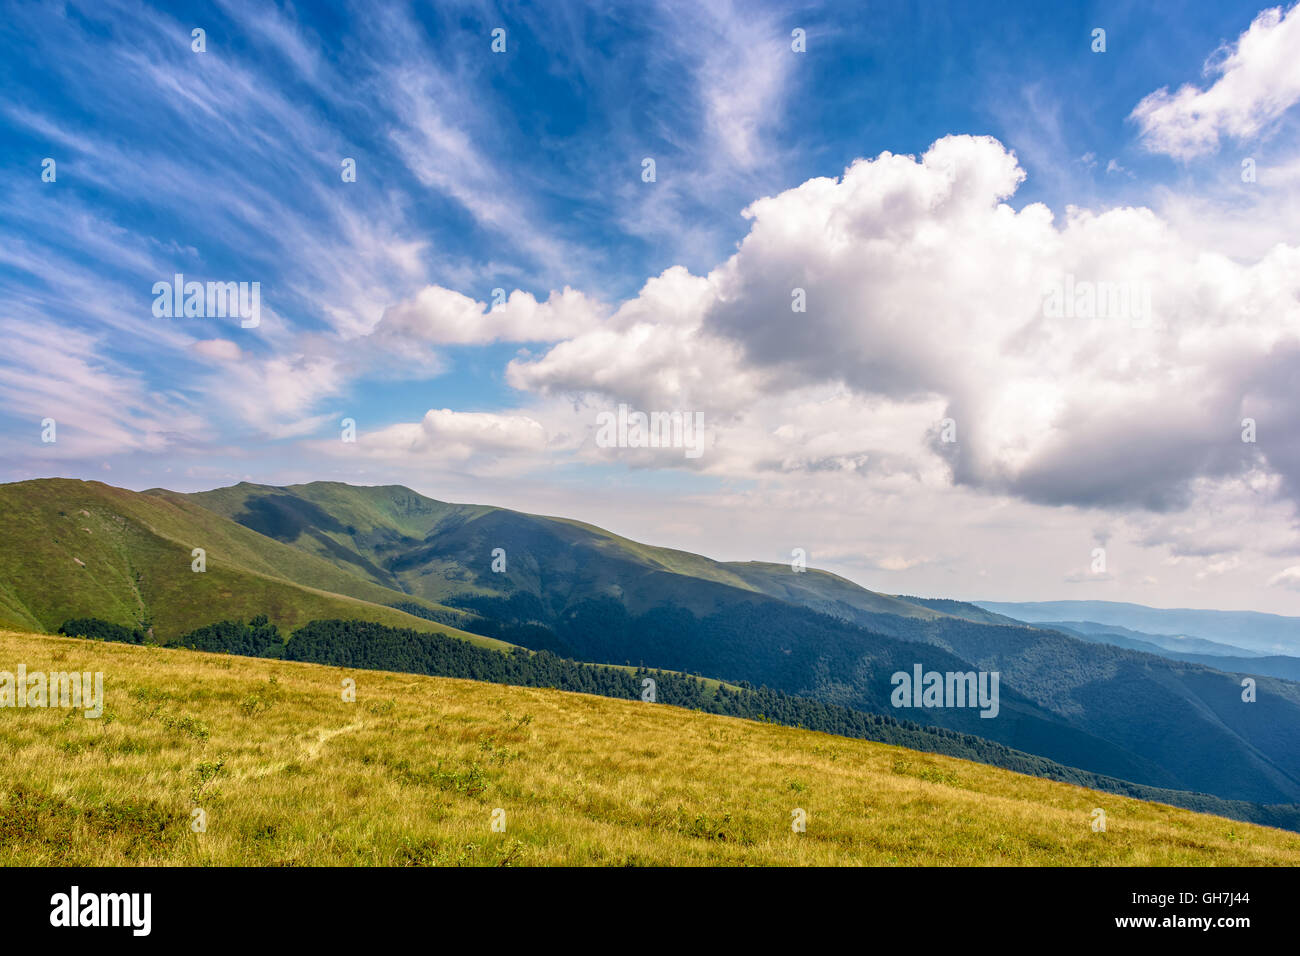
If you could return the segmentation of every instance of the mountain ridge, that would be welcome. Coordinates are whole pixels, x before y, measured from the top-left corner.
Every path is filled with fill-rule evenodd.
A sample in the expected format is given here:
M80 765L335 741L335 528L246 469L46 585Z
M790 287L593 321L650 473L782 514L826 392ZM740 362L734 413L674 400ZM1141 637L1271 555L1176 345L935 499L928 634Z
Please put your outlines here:
M1047 621L1090 621L1105 625L1117 625L1138 631L1169 636L1190 635L1267 654L1286 654L1300 657L1300 618L1256 611L1231 611L1189 608L1154 608L1128 602L1090 601L1002 602L981 600L970 603L1032 624Z

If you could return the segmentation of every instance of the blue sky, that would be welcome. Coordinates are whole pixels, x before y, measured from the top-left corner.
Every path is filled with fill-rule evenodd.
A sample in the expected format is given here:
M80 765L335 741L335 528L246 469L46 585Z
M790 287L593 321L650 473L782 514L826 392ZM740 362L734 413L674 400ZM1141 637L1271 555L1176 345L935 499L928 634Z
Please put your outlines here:
M787 559L792 548L873 588L995 599L1094 598L1296 612L1300 573L1294 506L1300 470L1293 451L1294 299L1300 82L1287 58L1300 16L1247 3L655 4L103 4L6 4L0 23L0 299L8 349L0 358L0 480L62 474L135 487L207 488L244 479L277 484L319 478L410 485L433 496L573 515L640 538L730 558ZM1062 272L1155 284L1166 336L1055 340L1008 287L1049 283ZM593 445L595 415L625 402L649 410L701 410L714 437L702 458ZM152 285L179 272L195 281L260 282L262 320L154 317ZM973 441L948 450L933 444L930 424L951 416ZM1189 303L1159 283L1178 275L1218 278ZM1243 454L1239 421L1248 414L1269 426ZM800 282L814 304L807 316L789 312L787 290ZM1224 337L1255 309L1269 319L1238 339ZM1114 571L1092 571L1094 548L1110 549ZM339 441L342 418L358 422L358 442ZM1244 158L1258 164L1259 181L1242 185ZM45 417L58 422L57 442L40 441ZM496 288L513 297L509 308L490 312ZM794 29L806 31L806 53L790 49ZM1093 52L1093 29L1106 30L1106 52Z

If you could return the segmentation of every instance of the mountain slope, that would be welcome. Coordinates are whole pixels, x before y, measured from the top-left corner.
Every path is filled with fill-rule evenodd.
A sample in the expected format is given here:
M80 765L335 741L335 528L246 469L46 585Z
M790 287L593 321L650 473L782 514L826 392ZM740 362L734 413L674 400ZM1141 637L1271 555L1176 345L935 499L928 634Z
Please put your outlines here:
M366 582L291 547L279 544L180 498L133 493L96 482L49 479L0 485L0 616L6 623L55 631L67 619L91 616L134 627L153 628L156 640L167 640L224 617L251 617L262 613L289 629L321 617L346 616L430 630L449 630L445 626L387 606L408 597ZM206 571L192 571L192 549L206 550ZM423 601L429 611L457 612ZM489 639L463 633L464 638L490 643Z
M159 491L153 493L187 499L256 531L299 548L377 583L437 601L470 594L503 596L523 591L540 597L556 613L583 600L612 596L636 613L658 606L668 597L696 613L710 613L739 599L769 597L833 613L837 608L933 619L940 612L867 590L838 576L814 570L796 576L787 565L718 562L693 553L639 543L582 522L478 505L450 504L425 497L400 486L356 487L331 481L284 487L244 484L181 496ZM506 571L492 572L493 550L505 550Z
M1060 630L1070 634L1147 652L1172 655L1195 654L1206 656L1248 657L1264 655L1246 649L1186 635L1175 636L1145 633L1116 625L1106 625L1084 621L1045 621L1034 623L1039 627Z
M1003 627L980 628L939 622L924 629L908 629L913 639L947 650L980 669L999 669L1007 682L1029 699L1112 744L1156 762L1190 789L1207 789L1222 796L1265 802L1289 802L1300 796L1300 752L1293 730L1300 725L1300 684L1259 676L1256 701L1245 703L1239 677L1204 666L1102 644L1090 644L1051 630Z
M1235 655L1224 651L1229 646L1192 638L1175 638L1159 635L1142 635L1150 639L1144 640L1129 636L1141 633L1113 626L1095 625L1086 622L1045 622L1040 627L1055 630L1089 642L1108 644L1184 662L1200 664L1227 673L1274 677L1292 681L1300 681L1300 658L1280 655L1269 656L1240 650ZM1217 650L1212 653L1190 653L1175 649L1182 643L1198 646L1208 644Z
M0 865L943 865L1300 865L1300 835L894 747L653 704L449 679L356 671L357 702L340 701L338 668L0 632L0 652L37 670L103 671L109 723L69 718L57 709L8 710L13 758L0 764L0 834L21 832L24 838L0 840ZM195 806L205 810L205 832L190 831ZM1105 833L1091 829L1096 809L1106 813ZM796 811L803 811L805 832L792 832Z

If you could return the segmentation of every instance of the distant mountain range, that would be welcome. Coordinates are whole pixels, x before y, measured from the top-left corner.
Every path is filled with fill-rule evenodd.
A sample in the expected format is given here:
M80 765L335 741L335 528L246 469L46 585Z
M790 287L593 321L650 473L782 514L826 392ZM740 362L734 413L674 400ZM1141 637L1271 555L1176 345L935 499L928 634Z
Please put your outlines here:
M1094 622L1038 622L1036 626L1056 630L1090 642L1101 643L1159 655L1170 659L1202 664L1225 672L1278 677L1290 680L1300 680L1300 658L1280 655L1264 655L1196 638L1180 638L1145 634L1116 626L1099 625ZM1187 653L1183 648L1188 646L1212 648L1205 653Z
M441 633L491 647L523 646L585 661L650 666L752 685L958 731L1098 774L1146 785L1262 804L1300 804L1300 685L1256 670L1256 702L1244 703L1238 665L1276 644L1291 619L1231 612L1153 612L1157 614L1228 614L1214 631L1174 628L1203 638L1192 661L1149 638L1168 633L1103 619L1089 609L981 603L879 594L830 573L757 562L718 562L697 554L641 544L576 520L432 500L401 486L357 487L327 481L282 488L245 483L202 493L132 492L95 482L46 479L0 485L0 623L23 629L55 630L67 619L93 617L152 631L156 640L167 642L214 621L265 614L287 632L317 618L353 618ZM988 720L970 707L895 708L891 675L915 667L942 672L997 671L1001 678L999 714ZM1023 607L1052 608L1053 628L1014 619ZM1246 633L1246 620L1267 619L1263 635ZM195 548L204 550L205 572L192 571Z
M1162 635L1194 641L1198 639L1230 645L1233 653L1300 656L1300 618L1255 612L1187 609L1162 609L1127 603L1100 601L1007 602L976 601L978 607L1028 623L1089 622L1098 625L1118 626L1151 635ZM1189 653L1218 653L1205 647L1187 646Z
M1154 653L1171 654L1191 654L1207 656L1232 656L1244 658L1261 657L1265 655L1238 647L1187 635L1167 635L1146 633L1117 625L1108 625L1090 621L1041 621L1034 624L1098 639L1104 642Z

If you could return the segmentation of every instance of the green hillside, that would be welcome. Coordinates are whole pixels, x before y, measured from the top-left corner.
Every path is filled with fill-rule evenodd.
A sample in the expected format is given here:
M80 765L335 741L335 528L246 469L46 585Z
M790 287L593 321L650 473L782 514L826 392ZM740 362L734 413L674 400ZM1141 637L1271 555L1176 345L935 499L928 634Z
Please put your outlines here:
M425 497L400 486L356 487L331 481L280 488L249 484L180 496L169 492L150 492L192 501L274 539L292 545L373 582L438 601L467 594L505 595L521 591L543 597L556 609L591 598L614 597L634 611L649 610L667 600L698 613L710 613L740 599L769 597L830 613L875 612L932 619L940 612L870 591L837 576L816 569L796 576L787 565L719 562L697 554L639 543L582 522L477 505L450 504ZM507 567L503 574L491 573L492 551L498 547L506 551Z
M416 601L430 611L463 617L459 612L372 584L313 556L261 536L177 496L143 495L95 482L49 479L0 485L0 613L5 624L53 631L67 619L92 616L129 626L152 627L157 640L162 642L219 619L265 614L282 627L293 628L316 618L344 616L429 630L452 631L444 625L391 608L399 601ZM192 549L206 551L206 571L192 570ZM489 638L461 633L466 639L494 644Z

